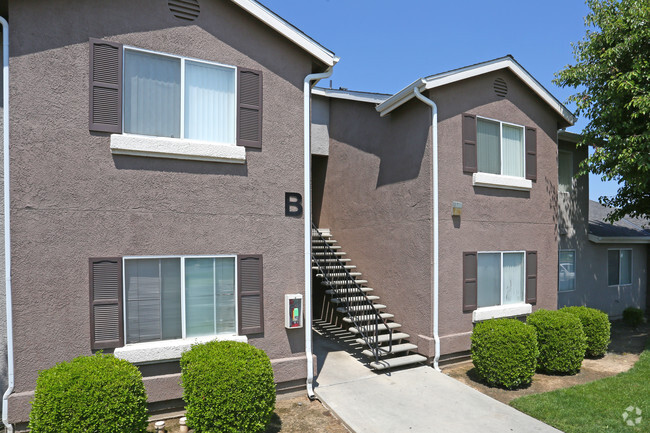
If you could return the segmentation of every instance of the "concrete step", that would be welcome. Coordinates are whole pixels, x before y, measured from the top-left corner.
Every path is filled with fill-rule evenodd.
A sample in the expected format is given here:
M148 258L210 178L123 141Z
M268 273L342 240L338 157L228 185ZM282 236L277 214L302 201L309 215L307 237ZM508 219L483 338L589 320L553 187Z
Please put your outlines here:
M329 273L329 272L326 274L328 278L333 278L349 276L353 277L357 277L362 275L362 273L358 272L350 272L346 273L340 272L335 272ZM320 274L316 274L316 277L322 278L326 275L318 273Z
M329 249L334 250L338 250L342 248L341 246L335 245L327 245L329 246L321 245L313 245L312 248L312 250L323 250L327 251Z
M317 257L322 257L327 256L331 257L332 255L341 256L348 255L344 252L343 252L335 251L337 252L321 251L313 251L315 252L311 253Z
M335 298L331 299L331 302L337 304L343 304L346 302L352 303L359 302L363 302L367 300L370 301L374 301L380 299L379 296L376 296L371 295L367 296L353 296L345 298Z
M371 342L374 342L376 340L380 343L385 343L389 341L390 340L390 336L389 334L383 334L385 335L380 335L377 339L373 338L370 339ZM395 342L399 340L409 338L409 335L405 333L393 333L392 338L394 343ZM366 343L364 339L359 338L355 340L358 344L365 345Z
M373 314L374 315L369 315L355 316L355 320L362 322L362 321L373 320L377 316ZM380 317L383 319L389 319L394 318L394 315L389 313L380 313ZM347 323L353 323L353 320L349 317L345 316L342 320Z
M322 280L321 285L329 287L342 286L350 286L366 284L369 282L366 280L350 280L346 278L346 279L337 280L329 281L323 281Z
M331 258L319 258L317 262L323 265L323 263L332 263L345 262L349 262L352 260L348 258L337 258L339 259ZM316 260L312 260L313 265L315 262L316 264Z
M338 296L348 294L357 294L359 293L359 289L354 288L356 289L329 289L324 292L329 295L334 295ZM365 293L373 291L375 289L365 287L361 287L360 290Z
M358 328L350 327L348 330L354 334L374 332L376 326L372 325L368 325L366 326L362 326ZM392 322L387 324L379 324L377 328L379 332L386 331L389 329L396 329L401 327L401 324Z
M372 305L364 304L366 305L362 305L352 306L347 309L344 307L340 307L335 311L342 313L347 313L348 311L352 313L356 312L367 311L374 309L377 310L385 309L386 307L387 306L380 304L376 304Z
M412 351L417 349L417 345L409 343L404 343L402 344L395 344L392 346L392 350L390 354L395 354L405 352ZM362 354L368 357L374 358L374 353L370 350L367 349L362 352ZM388 350L388 346L380 347L386 351ZM381 354L385 356L389 355L389 353L381 352Z
M413 355L401 356L400 357L383 359L378 362L372 362L368 365L375 370L384 370L390 368L394 368L414 364L424 362L428 359L422 355L414 354Z
M335 266L321 266L322 269L327 270L341 270L342 267L347 270L355 269L358 267L355 265L344 265L342 266L339 265ZM320 269L316 266L315 266L311 268L316 270ZM341 259L341 261L347 260L348 261L352 259Z
M338 241L331 239L324 239L314 238L316 239L312 239L312 245L335 244Z

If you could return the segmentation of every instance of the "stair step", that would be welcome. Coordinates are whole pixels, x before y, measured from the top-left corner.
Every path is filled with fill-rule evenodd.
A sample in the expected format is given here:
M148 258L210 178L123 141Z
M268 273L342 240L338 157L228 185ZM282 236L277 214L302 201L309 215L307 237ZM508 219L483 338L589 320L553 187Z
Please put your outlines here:
M392 351L389 353L383 352L379 352L385 355L393 354L417 350L417 345L410 343L405 343L392 346ZM368 357L374 357L373 351L367 349L362 352L362 354ZM388 351L388 346L385 346L384 350Z
M361 322L369 320L373 320L376 316L377 315L371 315L355 316L354 319ZM389 313L380 313L380 317L383 319L389 319L394 318L394 315ZM343 317L343 321L347 323L353 323L353 319L349 317Z
M347 270L356 269L356 265L345 265L341 266L340 265L336 266L321 266L322 269L329 270L341 270L339 269L344 268ZM320 269L316 266L315 266L311 268L316 270ZM348 260L352 260L350 259L341 259L341 261Z
M327 245L329 246L321 245L313 245L312 248L312 250L325 250L327 251L328 249L335 250L341 249L343 247L336 245Z
M366 326L362 326L358 328L351 327L347 330L355 334L363 333L374 332L376 326L372 325L368 325ZM387 324L382 324L384 323L378 325L378 332L385 331L391 329L396 329L401 327L401 324L392 322Z
M346 253L337 251L336 252L322 251L316 251L312 253L312 254L319 257L335 255L337 256L341 256L346 255Z
M366 311L374 309L377 310L385 309L386 307L385 305L379 304L370 305L368 304L364 304L366 305L361 305L353 306L349 307L349 309L342 307L337 308L336 312L346 313L349 311L351 312Z
M363 302L367 300L372 301L380 299L380 297L378 296L370 295L368 296L353 296L346 298L335 298L331 299L331 302L337 304L343 304L346 302L354 303L355 302Z
M356 289L329 289L325 291L326 294L331 295L336 295L338 296L346 294L357 294L359 293L359 289L355 288ZM360 290L365 293L373 291L375 289L365 287L361 287Z
M424 362L428 359L426 357L418 354L412 354L414 355L400 356L401 357L383 359L378 362L371 362L369 366L375 370L383 370L389 368L393 368L408 365Z
M357 285L366 284L369 282L366 280L350 280L346 278L346 279L341 280L327 281L323 281L322 280L321 285L330 287L337 286L353 285L356 283Z
M317 260L319 261L313 260L312 259L312 263L329 263L346 262L350 262L351 260L352 259L346 258L339 258L337 259L333 258L323 259L325 258L321 258Z
M390 334L382 334L384 335L379 335L377 339L373 338L370 338L371 343L377 341L380 343L387 343L390 339ZM393 342L403 339L409 338L409 335L405 333L393 333L392 338ZM358 344L365 345L366 343L364 339L360 338L355 340Z
M332 278L348 276L357 277L362 275L362 273L358 272L351 272L345 273L339 272L336 272L332 273L327 273L327 277ZM316 277L323 278L325 274L316 274Z
M332 239L321 239L315 238L317 239L312 239L312 244L322 245L323 244L332 244L337 243L337 241Z

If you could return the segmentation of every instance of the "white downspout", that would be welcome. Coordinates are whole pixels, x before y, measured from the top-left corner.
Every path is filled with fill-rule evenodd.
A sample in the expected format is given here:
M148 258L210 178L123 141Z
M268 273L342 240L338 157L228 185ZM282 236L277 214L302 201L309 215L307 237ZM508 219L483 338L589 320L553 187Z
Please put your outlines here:
M3 154L4 208L4 240L6 307L7 335L8 387L3 396L2 403L2 420L8 433L13 433L13 427L8 421L8 399L14 388L14 374L12 300L11 271L10 232L10 205L9 146L9 31L8 22L0 16L0 24L2 25L3 53Z
M437 371L441 371L438 365L440 354L439 321L439 217L438 176L438 136L437 105L431 99L424 97L416 85L414 88L414 96L432 108L432 171L433 207L433 261L432 265L433 281L433 291L432 295L433 307L433 333L435 348L435 352L433 366Z
M305 271L304 278L305 290L304 313L305 349L307 360L307 381L306 381L308 396L311 400L315 398L313 390L313 380L314 376L313 369L312 326L312 293L311 250L312 229L311 224L312 220L311 191L311 137L310 132L311 120L310 113L311 91L311 82L330 77L333 72L331 67L327 72L323 73L307 75L304 80L304 192L303 196L304 236L304 261Z

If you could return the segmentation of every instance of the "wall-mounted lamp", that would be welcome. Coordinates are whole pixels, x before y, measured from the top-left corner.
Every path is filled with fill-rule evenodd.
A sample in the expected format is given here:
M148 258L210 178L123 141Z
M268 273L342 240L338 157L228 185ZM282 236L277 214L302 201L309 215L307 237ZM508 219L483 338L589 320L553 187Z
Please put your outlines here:
M462 212L462 202L454 201L452 203L452 216L456 216L460 217Z

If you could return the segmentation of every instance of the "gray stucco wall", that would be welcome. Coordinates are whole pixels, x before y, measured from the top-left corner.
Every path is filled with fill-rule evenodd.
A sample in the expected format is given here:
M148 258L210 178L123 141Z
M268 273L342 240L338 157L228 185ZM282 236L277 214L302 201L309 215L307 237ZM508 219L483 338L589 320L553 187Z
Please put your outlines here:
M276 366L276 380L288 382L306 377L304 330L284 330L284 293L303 293L303 219L284 217L284 192L303 191L302 81L307 74L320 69L306 53L228 1L201 1L201 16L191 24L172 17L165 2L120 0L108 2L30 0L10 2L12 70L12 231L16 364L16 394L11 398L10 415L12 422L25 420L38 371L80 355L90 354L88 287L88 257L137 255L264 254L265 333L248 341L266 351ZM109 135L88 132L88 37L105 38L142 48L198 58L263 71L263 149L246 151L246 165L169 160L110 155ZM176 375L150 382L158 398L181 396Z
M587 175L574 180L574 189L568 193L559 193L559 208L560 228L564 228L566 233L560 235L559 249L575 250L576 256L576 290L558 292L558 308L565 306L587 306L605 311L612 318L620 318L624 309L631 306L645 309L648 278L647 274L648 248L645 244L597 244L588 240L589 183ZM608 286L608 266L607 259L608 249L619 249L621 248L632 249L632 285ZM560 141L560 150L573 152L574 173L578 172L578 164L587 157L587 148L576 148L575 144L565 141Z
M441 351L443 355L468 350L472 327L472 314L462 311L462 255L464 251L505 251L534 250L538 252L537 308L554 309L557 304L557 130L560 117L510 72L500 71L431 90L428 96L437 103L439 112L440 246L440 321ZM356 102L331 100L330 125L330 150L320 226L332 228L334 236L363 273L389 310L419 345L422 353L433 356L431 259L432 229L430 108L414 99L381 119L372 105ZM537 179L530 192L485 188L472 186L472 175L463 173L462 158L461 117L463 112L537 128ZM497 97L492 88L496 77L503 77L509 85L507 98ZM463 202L463 213L459 219L451 216L451 201Z

